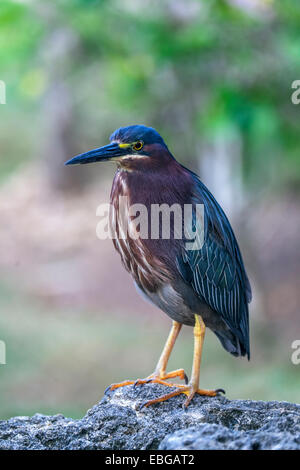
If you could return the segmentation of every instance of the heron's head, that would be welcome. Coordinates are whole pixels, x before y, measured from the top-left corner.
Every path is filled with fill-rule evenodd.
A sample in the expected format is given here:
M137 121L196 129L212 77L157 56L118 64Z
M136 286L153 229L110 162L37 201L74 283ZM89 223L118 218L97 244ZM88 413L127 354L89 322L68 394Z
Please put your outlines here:
M166 164L168 160L173 158L168 149L163 139L155 129L141 125L131 125L133 126L123 127L118 129L111 135L110 140L111 143L102 147L94 149L74 157L66 162L65 165L84 164L95 162L113 161L125 169L148 169Z

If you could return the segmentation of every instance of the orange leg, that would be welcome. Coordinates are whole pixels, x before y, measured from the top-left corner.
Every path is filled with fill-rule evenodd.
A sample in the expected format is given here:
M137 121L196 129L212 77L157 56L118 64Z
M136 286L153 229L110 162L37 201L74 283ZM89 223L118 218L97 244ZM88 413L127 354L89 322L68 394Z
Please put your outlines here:
M200 369L202 351L205 333L205 325L201 316L195 315L194 340L194 354L192 372L191 378L190 382L186 385L176 385L176 390L168 394L162 396L156 399L150 400L142 404L140 408L150 406L150 405L165 401L173 397L184 393L187 397L183 405L186 408L190 403L195 394L207 396L216 396L220 393L225 393L223 389L213 390L205 390L199 389ZM162 383L162 381L157 381L158 383ZM166 383L164 385L172 385Z
M188 381L187 377L183 369L179 369L168 373L166 371L167 365L172 351L177 338L183 325L175 321L173 321L172 327L170 333L166 342L162 353L156 367L154 372L150 375L144 379L131 380L127 380L120 383L113 384L106 389L106 392L111 391L124 386L129 385L141 385L147 383L160 383L169 386L173 386L175 385L164 381L168 379L177 377L183 380L187 383Z

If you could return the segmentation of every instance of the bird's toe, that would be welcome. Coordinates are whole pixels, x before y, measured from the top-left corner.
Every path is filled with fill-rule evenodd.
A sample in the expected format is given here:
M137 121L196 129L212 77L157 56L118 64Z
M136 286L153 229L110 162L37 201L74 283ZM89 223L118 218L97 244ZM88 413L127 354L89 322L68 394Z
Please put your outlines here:
M217 396L225 395L226 393L224 389L220 388L215 390Z

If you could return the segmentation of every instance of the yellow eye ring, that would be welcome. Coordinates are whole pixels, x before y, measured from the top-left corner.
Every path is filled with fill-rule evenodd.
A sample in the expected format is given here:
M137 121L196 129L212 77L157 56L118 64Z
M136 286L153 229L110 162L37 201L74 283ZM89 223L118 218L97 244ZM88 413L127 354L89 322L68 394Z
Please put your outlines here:
M144 144L143 143L142 141L136 141L138 142L134 143L133 148L134 150L138 151L142 149Z

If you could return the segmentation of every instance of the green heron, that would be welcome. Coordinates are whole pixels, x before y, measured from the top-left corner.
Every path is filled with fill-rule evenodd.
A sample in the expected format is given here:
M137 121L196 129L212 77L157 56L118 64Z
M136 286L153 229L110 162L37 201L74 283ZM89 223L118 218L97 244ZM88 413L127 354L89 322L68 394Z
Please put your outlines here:
M142 404L145 406L164 401L181 393L187 396L183 406L188 406L195 394L210 396L215 396L224 390L199 390L200 365L206 325L215 333L225 350L236 356L250 356L249 339L249 323L248 304L251 299L251 288L244 266L240 250L232 228L224 212L211 193L195 174L176 161L162 138L155 129L141 125L133 125L116 130L110 138L110 144L79 155L66 162L67 165L109 161L117 162L117 170L113 181L111 193L111 216L116 225L116 235L113 240L114 246L119 253L124 266L132 276L139 292L168 315L173 321L169 336L154 372L145 379L129 380L111 385L108 390L132 384L139 385L150 382L158 383L176 388L172 392ZM170 208L175 204L183 209L187 205L194 207L198 204L205 208L202 223L203 242L193 249L188 248L185 237L175 236L175 229L171 230L170 237L163 237L160 228L158 237L124 237L124 231L132 222L130 205L143 204L149 211L152 206L167 204ZM175 342L183 324L194 327L194 352L191 378L189 383L183 369L167 372L167 364ZM126 198L125 212L120 216L120 197ZM175 377L185 380L185 384L175 384L166 381ZM198 219L193 215L192 222L193 233L197 233Z

